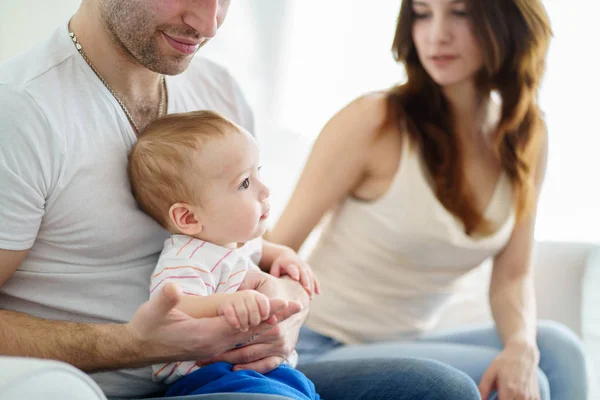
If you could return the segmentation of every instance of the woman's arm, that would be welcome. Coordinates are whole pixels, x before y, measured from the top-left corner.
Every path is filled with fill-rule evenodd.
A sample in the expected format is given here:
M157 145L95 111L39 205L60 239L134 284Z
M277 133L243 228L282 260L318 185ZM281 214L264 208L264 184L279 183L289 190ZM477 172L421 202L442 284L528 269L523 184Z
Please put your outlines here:
M495 258L490 286L490 302L492 313L501 337L505 346L514 345L522 346L533 349L537 354L536 337L536 315L535 294L533 280L532 252L534 241L534 232L537 201L544 179L547 161L548 145L546 136L544 136L537 168L535 174L535 199L534 208L527 217L522 219L515 228L509 242L505 249Z
M527 217L517 223L507 247L495 258L490 285L490 301L492 313L500 336L504 344L504 348L485 371L479 384L482 399L487 399L495 387L502 398L540 398L537 372L540 356L536 341L536 314L535 295L533 279L532 252L537 201L544 178L548 151L547 139L544 134L537 168L534 172L535 196L535 205Z
M387 104L385 94L370 94L362 97L352 102L334 116L324 128L315 143L294 192L281 217L267 238L271 241L288 246L297 252L303 242L325 213L347 196L357 187L365 177L367 161L372 147L386 119Z

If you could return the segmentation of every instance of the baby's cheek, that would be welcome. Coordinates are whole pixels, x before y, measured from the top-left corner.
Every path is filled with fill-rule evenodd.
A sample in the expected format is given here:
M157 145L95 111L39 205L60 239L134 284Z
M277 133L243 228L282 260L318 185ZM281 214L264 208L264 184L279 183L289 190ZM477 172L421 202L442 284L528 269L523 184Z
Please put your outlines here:
M239 235L244 236L252 235L256 230L260 222L260 215L257 215L250 210L245 213L236 213L235 224L234 228Z

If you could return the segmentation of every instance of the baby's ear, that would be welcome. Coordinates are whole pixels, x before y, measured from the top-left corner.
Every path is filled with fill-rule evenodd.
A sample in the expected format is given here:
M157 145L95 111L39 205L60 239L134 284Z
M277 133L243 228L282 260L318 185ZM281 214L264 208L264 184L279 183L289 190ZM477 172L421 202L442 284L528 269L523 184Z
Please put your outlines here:
M203 227L199 217L191 205L184 203L174 203L169 210L169 219L171 224L181 233L190 236L194 236L198 234L202 231Z

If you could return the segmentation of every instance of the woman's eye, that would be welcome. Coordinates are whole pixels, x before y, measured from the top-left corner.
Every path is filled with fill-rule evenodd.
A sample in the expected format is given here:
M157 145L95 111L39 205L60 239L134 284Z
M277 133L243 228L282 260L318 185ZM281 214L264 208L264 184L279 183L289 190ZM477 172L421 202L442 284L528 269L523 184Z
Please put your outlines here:
M413 18L418 20L419 19L424 19L428 18L430 14L426 13L422 13L414 12L413 10Z

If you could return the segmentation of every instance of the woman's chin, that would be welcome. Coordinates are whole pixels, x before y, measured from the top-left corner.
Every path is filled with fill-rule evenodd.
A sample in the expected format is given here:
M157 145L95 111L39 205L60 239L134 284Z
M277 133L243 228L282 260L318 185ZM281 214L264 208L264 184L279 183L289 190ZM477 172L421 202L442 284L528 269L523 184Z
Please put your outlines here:
M446 73L440 73L438 74L430 74L431 78L436 84L442 88L447 88L459 86L467 82L472 83L474 77L471 75L458 74Z

